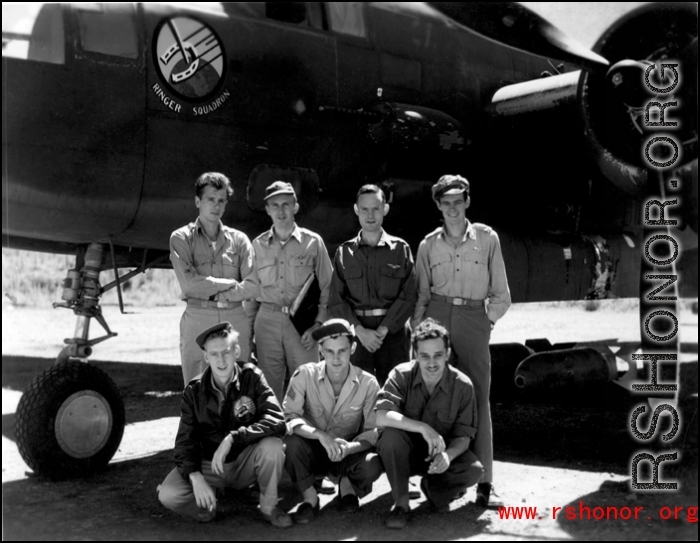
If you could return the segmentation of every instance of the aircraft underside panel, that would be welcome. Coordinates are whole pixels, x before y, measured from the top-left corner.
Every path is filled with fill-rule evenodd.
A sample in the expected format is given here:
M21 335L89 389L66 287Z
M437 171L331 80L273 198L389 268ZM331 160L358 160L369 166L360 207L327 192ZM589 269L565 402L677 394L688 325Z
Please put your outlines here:
M77 244L103 241L119 235L132 221L139 202L143 172L143 150L145 138L142 109L142 72L135 68L125 68L87 62L57 65L14 59L3 58L3 76L9 83L3 91L4 122L3 141L3 244L13 247L13 237Z

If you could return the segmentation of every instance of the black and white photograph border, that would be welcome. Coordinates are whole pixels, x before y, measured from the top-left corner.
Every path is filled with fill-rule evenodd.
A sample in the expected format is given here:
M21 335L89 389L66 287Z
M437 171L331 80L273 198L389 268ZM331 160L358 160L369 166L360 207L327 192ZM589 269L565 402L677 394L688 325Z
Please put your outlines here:
M129 104L129 39L99 18L113 9L114 26L125 22L121 4L60 5L58 22L67 26L63 65L40 43L27 61L27 46L39 8L25 21L21 3L3 3L3 177L2 434L3 540L437 539L550 540L697 540L697 3L674 4L695 12L695 41L672 58L660 45L610 72L607 81L626 111L612 114L612 137L600 117L581 113L581 101L611 107L599 97L599 83L561 78L579 69L595 71L601 40L615 41L609 28L635 10L653 7L644 2L524 3L486 9L439 2L420 8L399 4L361 5L353 14L381 8L384 26L393 18L424 9L432 51L440 55L438 32L480 32L499 49L499 41L543 56L547 72L528 88L522 77L538 63L491 75L500 82L483 104L485 80L478 80L455 101L440 88L453 80L438 69L430 82L407 46L391 44L395 34L368 24L369 46L353 35L326 57L318 28L302 28L303 45L294 44L299 22L272 21L263 33L254 18L263 4L223 8L221 18L242 18L245 38L228 36L206 16L191 4L138 5L125 10L138 23L133 54L142 61L138 102ZM421 163L443 159L422 124L401 132L411 114L425 117L443 129L455 120L435 106L442 102L449 113L483 107L485 115L461 120L446 144L461 147L444 162L471 181L473 202L466 217L492 225L501 238L513 304L491 332L491 412L494 436L494 487L505 506L499 510L478 507L474 488L451 503L449 513L437 514L419 491L405 530L387 530L383 522L393 502L388 478L383 474L352 517L338 513L339 494L320 495L321 513L309 524L282 531L258 520L256 489L225 492L213 523L201 524L180 518L160 505L155 488L172 468L182 389L180 346L181 291L167 256L169 232L196 218L192 187L197 173L218 168L231 177L235 192L222 222L254 237L270 225L262 207L262 188L276 176L293 182L301 197L297 223L322 234L330 252L360 229L351 206L360 181L345 189L353 174L381 185L391 201L386 230L409 240L414 256L421 238L440 225L440 214L429 197L438 169ZM106 466L80 473L52 462L53 449L34 443L45 455L45 473L32 468L18 445L18 409L23 425L41 424L53 401L44 390L70 386L51 369L65 360L75 360L76 397L58 411L66 421L73 407L93 401L109 414L92 423L108 426ZM165 18L179 17L208 24L223 62L212 62L200 89L166 84L169 74L156 73L158 36L166 35L148 11ZM105 253L89 287L106 290L87 320L70 303L77 249L99 241ZM289 61L326 63L335 70L317 94L296 86L299 66L284 64ZM547 126L563 129L543 140L541 161L523 162L536 146L516 148L514 134L543 119L534 136L546 135ZM519 28L519 4L553 24L533 34L503 31ZM361 55L377 77L356 73L339 76L343 52ZM286 475L280 485L280 508L293 512L301 496ZM302 11L328 31L331 7L303 2ZM105 61L99 39L117 43L126 58ZM607 145L626 131L634 133L609 164ZM348 98L365 81L377 82L362 103ZM628 53L656 41L641 33L629 40ZM289 119L280 102L294 91L301 94ZM458 69L469 75L469 62L504 62L463 55ZM73 443L92 445L97 439L76 428ZM45 69L36 77L16 64L21 59ZM648 23L643 31L669 37L673 30ZM144 108L151 117L143 128L129 124ZM506 180L516 160L532 170ZM17 90L29 84L45 89L43 100L36 88L24 99ZM91 63L87 76L69 77L80 63ZM478 153L491 147L490 163L478 167ZM609 204L629 193L630 206ZM294 155L274 149L295 142ZM60 102L49 88L54 80L61 90ZM23 395L33 391L32 402L20 408ZM570 115L572 126L564 127L559 115ZM420 477L411 477L411 490L419 490ZM371 152L365 167L353 167ZM121 82L109 87L99 77ZM692 71L682 61L694 58Z

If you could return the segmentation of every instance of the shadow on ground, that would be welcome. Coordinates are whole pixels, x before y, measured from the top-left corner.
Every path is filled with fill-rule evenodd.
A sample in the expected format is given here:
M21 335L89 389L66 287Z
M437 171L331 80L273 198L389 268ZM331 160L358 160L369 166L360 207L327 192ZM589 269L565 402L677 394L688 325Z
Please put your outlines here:
M382 524L391 504L389 493L368 496L369 502L357 516L343 516L337 510L337 496L324 505L319 516L313 523L303 526L297 525L288 530L279 530L258 519L255 498L246 491L238 492L229 489L219 505L217 518L214 523L202 524L183 519L164 509L157 499L156 488L172 467L172 452L166 451L152 456L113 464L104 472L83 479L52 481L35 477L3 484L4 538L10 540L151 540L293 540L338 539L376 540L378 533L385 540L404 540L409 533L411 539L450 539L477 536L490 521L481 518L485 510L467 504L449 515L431 513L425 505L416 508L409 524L410 531L387 531ZM290 483L280 485L281 507L289 511L300 501L300 495ZM37 511L41 511L41 522L37 521Z

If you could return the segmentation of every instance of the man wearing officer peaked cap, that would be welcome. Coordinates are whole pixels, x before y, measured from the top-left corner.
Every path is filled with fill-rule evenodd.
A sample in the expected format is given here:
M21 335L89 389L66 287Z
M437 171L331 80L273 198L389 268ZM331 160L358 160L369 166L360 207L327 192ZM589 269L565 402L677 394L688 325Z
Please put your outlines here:
M466 210L471 204L469 181L458 175L443 175L432 188L432 196L444 219L444 225L427 235L420 245L416 256L416 271L418 282L418 299L411 322L414 330L427 317L433 318L447 328L451 342L451 363L470 378L475 390L478 409L478 430L472 449L485 468L483 480L477 487L477 503L483 506L493 506L499 503L493 490L493 441L489 399L490 381L490 363L489 342L491 331L496 322L505 314L511 303L504 262L498 236L492 228L484 224L470 222L466 217Z

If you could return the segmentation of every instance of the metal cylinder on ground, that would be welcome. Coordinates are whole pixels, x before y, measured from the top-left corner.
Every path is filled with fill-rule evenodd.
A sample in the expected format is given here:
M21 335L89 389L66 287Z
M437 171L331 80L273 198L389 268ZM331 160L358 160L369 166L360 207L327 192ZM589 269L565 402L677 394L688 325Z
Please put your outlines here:
M567 349L536 353L523 360L518 366L515 372L515 386L522 391L527 392L538 390L552 390L566 388L575 388L605 383L611 380L617 376L616 366L613 359L592 348L580 348L578 349Z
M518 391L514 383L514 377L515 371L520 363L535 352L533 350L519 343L504 343L502 344L493 344L489 346L491 361L491 383L490 396L491 400L502 400L513 399Z

